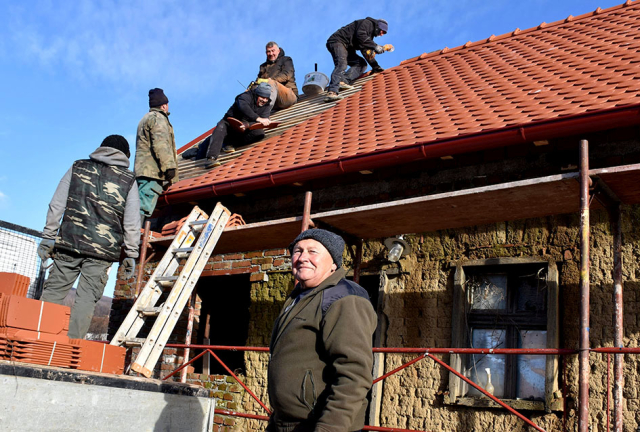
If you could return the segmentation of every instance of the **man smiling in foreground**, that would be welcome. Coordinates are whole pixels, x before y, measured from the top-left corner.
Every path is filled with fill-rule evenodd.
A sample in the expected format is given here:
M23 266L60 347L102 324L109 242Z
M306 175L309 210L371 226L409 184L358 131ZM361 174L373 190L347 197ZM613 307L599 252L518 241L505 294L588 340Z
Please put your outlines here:
M346 271L342 266L342 255L345 244L341 237L326 230L314 229L302 232L289 246L292 262L292 272L297 283L275 322L270 346L271 354L268 376L268 391L273 410L267 431L272 432L338 431L343 432L357 431L363 427L367 402L366 396L372 384L372 336L376 327L376 315L366 291L356 283L345 279Z

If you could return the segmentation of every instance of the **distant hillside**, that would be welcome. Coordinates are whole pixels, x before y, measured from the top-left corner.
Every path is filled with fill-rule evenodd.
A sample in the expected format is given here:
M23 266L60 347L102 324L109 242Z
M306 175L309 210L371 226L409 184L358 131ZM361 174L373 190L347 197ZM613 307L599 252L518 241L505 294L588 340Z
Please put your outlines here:
M96 305L95 312L88 332L95 334L106 334L108 331L109 316L113 299L111 297L103 296ZM75 299L76 289L72 289L64 300L64 305L71 307Z

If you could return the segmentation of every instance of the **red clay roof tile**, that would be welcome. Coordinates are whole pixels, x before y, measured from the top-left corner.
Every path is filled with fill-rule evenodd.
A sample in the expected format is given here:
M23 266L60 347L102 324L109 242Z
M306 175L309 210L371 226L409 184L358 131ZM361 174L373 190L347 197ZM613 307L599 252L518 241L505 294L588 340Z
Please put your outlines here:
M520 127L546 121L568 118L640 104L640 31L640 2L628 2L622 5L532 28L465 44L460 47L438 51L404 61L398 66L387 70L365 83L360 92L338 102L335 106L248 150L236 159L199 177L184 180L171 187L164 195L167 202L189 193L189 199L218 193L215 188L226 184L228 194L235 182L257 176L267 176L338 161L338 168L343 171L342 160L422 144L432 144L465 136L490 133L507 128ZM333 169L325 175L336 175Z

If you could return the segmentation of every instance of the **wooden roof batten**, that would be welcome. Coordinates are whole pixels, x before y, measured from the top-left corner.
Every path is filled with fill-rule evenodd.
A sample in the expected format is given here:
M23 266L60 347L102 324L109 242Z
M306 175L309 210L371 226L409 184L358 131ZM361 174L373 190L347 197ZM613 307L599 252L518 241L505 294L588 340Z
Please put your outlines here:
M384 238L402 234L427 232L529 218L544 217L578 212L580 207L578 172L567 173L424 196L311 214L311 219L362 239ZM292 217L226 228L215 249L217 254L284 248L299 234L303 216ZM623 204L640 204L640 163L590 170L590 175L604 182ZM154 239L150 243L163 244L172 241L173 236Z

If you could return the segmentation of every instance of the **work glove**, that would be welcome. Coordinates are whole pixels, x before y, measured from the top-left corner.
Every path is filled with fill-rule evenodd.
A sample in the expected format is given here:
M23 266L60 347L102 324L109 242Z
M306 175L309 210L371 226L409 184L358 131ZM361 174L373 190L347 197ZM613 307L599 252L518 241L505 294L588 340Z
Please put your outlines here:
M48 258L52 257L52 252L54 247L55 241L54 239L42 239L38 247L37 252L38 255L43 262L47 260Z
M174 178L176 174L176 169L174 168L170 168L172 169L167 169L165 172L165 179L166 181L170 181Z
M135 260L134 258L130 258L128 257L123 260L122 266L123 270L122 273L123 279L129 279L133 277L134 276L135 264Z
M380 45L376 45L375 49L374 50L377 54L381 54L385 52L385 51L384 47Z

